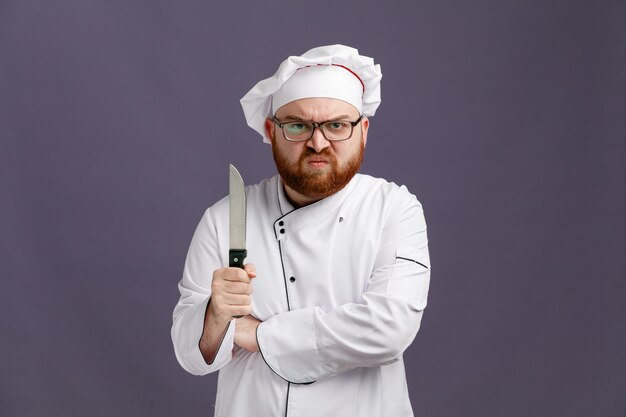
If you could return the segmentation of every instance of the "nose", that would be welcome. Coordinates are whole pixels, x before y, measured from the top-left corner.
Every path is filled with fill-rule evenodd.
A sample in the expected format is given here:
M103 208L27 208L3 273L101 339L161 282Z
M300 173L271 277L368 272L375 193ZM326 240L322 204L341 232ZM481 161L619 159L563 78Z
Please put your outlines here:
M318 153L324 149L330 146L330 142L324 137L319 127L316 127L311 138L307 142L307 147L314 149Z

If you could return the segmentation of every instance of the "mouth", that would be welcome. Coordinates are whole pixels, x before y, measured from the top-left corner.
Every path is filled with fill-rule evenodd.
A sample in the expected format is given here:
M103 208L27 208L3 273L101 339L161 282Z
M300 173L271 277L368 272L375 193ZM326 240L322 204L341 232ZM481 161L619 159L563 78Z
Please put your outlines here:
M334 158L328 149L325 149L321 152L315 152L309 148L303 154L300 159L301 167L306 167L311 170L311 173L319 170L325 172L334 166Z
M321 168L326 166L329 164L329 160L325 158L315 157L311 158L307 161L307 165L317 168Z

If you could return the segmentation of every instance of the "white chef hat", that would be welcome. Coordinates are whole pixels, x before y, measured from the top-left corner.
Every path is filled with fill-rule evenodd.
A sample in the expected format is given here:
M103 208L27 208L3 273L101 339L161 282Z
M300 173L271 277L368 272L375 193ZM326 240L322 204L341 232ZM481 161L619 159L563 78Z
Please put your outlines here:
M325 97L341 99L353 105L364 116L373 116L381 101L380 94L380 81L382 77L380 65L374 63L373 59L359 54L357 49L339 44L314 48L299 56L291 56L283 61L274 75L259 82L240 100L248 125L262 135L264 142L271 143L266 135L264 125L266 118L271 117L281 106L297 99L313 97Z

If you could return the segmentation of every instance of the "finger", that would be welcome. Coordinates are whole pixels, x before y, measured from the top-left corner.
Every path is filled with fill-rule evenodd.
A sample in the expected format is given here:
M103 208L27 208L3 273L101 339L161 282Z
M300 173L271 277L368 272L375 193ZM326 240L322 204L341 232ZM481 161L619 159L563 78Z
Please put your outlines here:
M250 263L243 265L244 272L245 271L250 279L256 277L256 267L254 264Z
M237 294L248 294L248 295L252 293L252 285L248 283L238 282L230 282L230 281L223 284L222 291L226 293Z
M234 316L243 316L251 314L252 310L252 306L249 304L245 304L241 305L233 304L233 305L225 303L223 299L218 299L216 296L214 300L212 296L212 298L209 307L216 318L217 317L221 317L227 320Z
M216 269L213 273L213 282L227 281L244 282L249 282L250 280L246 273L243 269L234 267L226 267L224 268Z
M233 307L231 316L244 316L249 315L252 313L252 309L251 305L242 305L244 306L239 306Z
M254 291L250 282L231 281L225 280L221 280L219 281L212 281L212 292L214 295L229 294L245 294L250 295Z
M240 316L244 316L248 315L252 313L252 309L251 305L230 305L225 307L221 310L225 317L234 317L236 318Z
M230 294L226 293L228 294L223 294L220 301L225 304L232 306L239 306L250 305L252 299L250 295L244 294Z
M248 275L243 269L234 267L229 267L223 276L223 280L234 282L240 282L249 283L251 279Z

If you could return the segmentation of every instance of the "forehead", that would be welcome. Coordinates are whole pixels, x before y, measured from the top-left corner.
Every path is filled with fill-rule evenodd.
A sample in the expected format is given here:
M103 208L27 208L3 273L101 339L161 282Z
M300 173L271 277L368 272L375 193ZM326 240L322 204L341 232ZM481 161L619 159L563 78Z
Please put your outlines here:
M359 114L358 110L352 105L342 100L331 98L305 98L290 102L279 108L276 112L276 117L281 118L292 116L308 120L319 121L331 119L341 116L347 116L351 118L357 118Z

